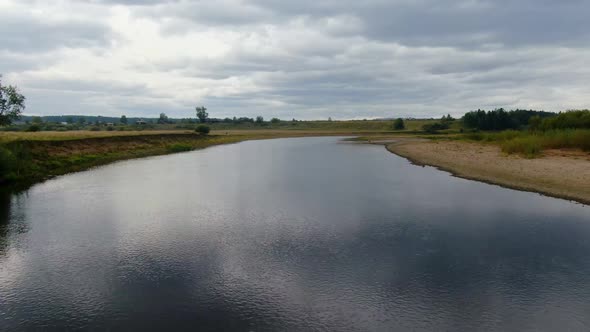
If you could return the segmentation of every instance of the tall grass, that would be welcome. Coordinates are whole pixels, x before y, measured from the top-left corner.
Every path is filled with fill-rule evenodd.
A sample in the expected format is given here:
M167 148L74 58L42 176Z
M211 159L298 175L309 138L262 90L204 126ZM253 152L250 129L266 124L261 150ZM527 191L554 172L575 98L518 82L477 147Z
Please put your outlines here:
M538 156L544 149L560 149L567 148L580 149L586 151L590 151L590 129L566 129L564 130L554 130L530 132L522 131L515 131L511 130L493 133L472 133L462 136L466 139L487 142L495 142L499 144L503 152L510 154L517 153L522 154L528 157L533 157Z

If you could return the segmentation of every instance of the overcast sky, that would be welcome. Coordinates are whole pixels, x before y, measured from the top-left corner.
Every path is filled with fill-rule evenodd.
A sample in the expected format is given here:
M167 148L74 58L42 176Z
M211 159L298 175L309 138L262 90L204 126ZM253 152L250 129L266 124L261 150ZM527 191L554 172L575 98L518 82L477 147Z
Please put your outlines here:
M195 105L206 105L212 117L239 116L256 116L305 119L399 117L430 117L450 113L458 116L471 109L503 107L543 109L553 111L575 108L588 108L590 104L590 2L583 0L304 0L219 0L213 1L165 0L0 0L0 69L5 83L18 85L27 98L27 114L51 115L62 114L156 116L162 111L173 117L194 117Z

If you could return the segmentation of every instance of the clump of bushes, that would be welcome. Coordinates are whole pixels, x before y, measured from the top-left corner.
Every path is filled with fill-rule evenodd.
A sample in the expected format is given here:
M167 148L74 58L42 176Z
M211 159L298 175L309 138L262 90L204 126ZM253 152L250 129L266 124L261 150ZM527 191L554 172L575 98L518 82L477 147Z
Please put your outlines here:
M436 123L427 124L423 125L422 129L428 133L429 133L433 134L438 132L440 130L444 130L449 128L449 124L446 122L434 122Z
M564 129L560 130L536 131L535 132L509 130L501 132L497 132L493 133L489 132L485 133L480 132L465 134L464 139L486 142L498 142L503 152L510 154L518 153L528 157L534 157L538 155L545 149L551 149L570 148L581 149L585 151L590 151L590 130L586 129Z
M562 112L554 117L545 119L541 122L537 124L538 129L544 130L561 129L590 129L590 110L571 110L573 111Z
M203 135L207 135L210 131L210 127L206 125L198 125L195 130L198 133Z
M28 132L37 132L41 130L40 126L36 124L32 124L34 125L30 125L26 130Z

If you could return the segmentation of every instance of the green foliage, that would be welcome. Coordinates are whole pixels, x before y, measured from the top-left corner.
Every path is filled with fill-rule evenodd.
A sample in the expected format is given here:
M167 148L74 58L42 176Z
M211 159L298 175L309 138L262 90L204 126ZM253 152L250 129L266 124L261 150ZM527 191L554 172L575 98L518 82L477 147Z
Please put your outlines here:
M466 134L461 137L465 139L486 142L494 142L499 144L503 152L511 154L516 153L522 154L528 157L532 157L536 156L546 149L553 149L570 148L581 149L585 151L590 151L590 130L586 129L569 129L565 130L559 130L537 131L533 132L509 130L500 132L474 133Z
M201 123L205 123L207 120L209 114L205 111L208 110L203 106L199 106L201 107L196 107L196 115L200 122Z
M541 117L537 115L530 117L528 121L529 129L533 131L538 130L541 128L542 122L543 121Z
M449 124L446 122L434 122L436 123L432 123L423 125L422 129L428 133L436 133L440 130L444 130L449 128Z
M554 116L556 114L547 112L530 110L518 110L506 111L502 108L491 111L479 110L466 113L463 117L463 122L466 127L481 130L493 130L520 129L528 125L530 118L537 116L541 118L546 118Z
M164 113L160 113L159 118L157 122L159 124L165 124L169 123L169 121L168 116Z
M126 116L124 115L122 115L120 119L120 123L122 124L126 124L124 125L128 124L128 120Z
M276 118L272 118L270 122L273 124L277 124L280 123L280 119L279 119L275 117Z
M172 144L172 145L168 147L168 151L173 152L180 152L189 151L193 149L191 145L180 143L175 143L177 144Z
M25 97L18 91L17 87L8 85L8 86L2 85L1 78L2 77L0 74L0 126L10 125L13 121L18 119L25 108Z
M100 131L100 127L96 126L92 127L89 129L92 131Z
M34 125L30 125L26 130L26 131L31 132L37 132L41 130L41 127L37 124L32 124Z
M210 131L210 127L206 125L198 125L195 130L197 132L203 135L207 135Z
M405 128L405 124L402 118L398 118L394 121L393 125L393 129L396 130L404 130Z
M442 117L441 120L441 122L445 123L446 122L452 122L456 120L449 114L446 114L448 115Z
M0 181L6 180L12 177L15 170L17 166L17 162L16 158L12 152L4 147L0 147Z
M571 110L573 111L561 112L556 116L548 119L544 119L539 128L543 130L562 129L590 129L590 110Z
M264 121L263 117L261 116L257 116L255 122L258 124L262 124Z

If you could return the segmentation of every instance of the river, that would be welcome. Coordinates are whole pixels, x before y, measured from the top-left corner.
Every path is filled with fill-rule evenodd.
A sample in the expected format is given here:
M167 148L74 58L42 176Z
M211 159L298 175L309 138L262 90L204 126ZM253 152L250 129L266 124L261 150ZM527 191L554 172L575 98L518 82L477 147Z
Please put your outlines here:
M0 197L0 330L63 329L120 330L200 330L277 331L296 330L363 331L422 330L573 331L590 330L590 206L457 178L430 167L418 167L378 146L345 143L336 137L252 141L178 154L126 161L52 179L21 193Z

